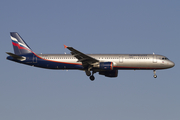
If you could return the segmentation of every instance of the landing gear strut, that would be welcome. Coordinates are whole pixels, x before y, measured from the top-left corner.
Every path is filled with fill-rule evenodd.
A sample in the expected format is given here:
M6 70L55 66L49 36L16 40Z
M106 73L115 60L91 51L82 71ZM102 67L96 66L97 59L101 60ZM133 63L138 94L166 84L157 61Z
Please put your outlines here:
M91 81L94 81L95 80L94 73L96 72L92 71L92 75L89 77Z
M154 74L154 76L152 77L157 78L156 71L157 70L153 70Z
M89 76L91 77L89 77L91 81L94 81L95 80L94 73L97 73L93 71L95 70L92 69L92 66L89 66L85 71L86 75ZM92 70L92 75L91 73Z

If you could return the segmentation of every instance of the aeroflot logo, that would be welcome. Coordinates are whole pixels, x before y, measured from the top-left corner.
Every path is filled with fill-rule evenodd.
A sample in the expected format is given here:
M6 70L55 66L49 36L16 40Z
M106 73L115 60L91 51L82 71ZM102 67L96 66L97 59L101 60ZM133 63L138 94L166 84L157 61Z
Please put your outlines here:
M11 36L10 36L12 40L14 43L18 43L21 47L25 47L25 48L29 49L26 45L19 42L18 41L17 39Z

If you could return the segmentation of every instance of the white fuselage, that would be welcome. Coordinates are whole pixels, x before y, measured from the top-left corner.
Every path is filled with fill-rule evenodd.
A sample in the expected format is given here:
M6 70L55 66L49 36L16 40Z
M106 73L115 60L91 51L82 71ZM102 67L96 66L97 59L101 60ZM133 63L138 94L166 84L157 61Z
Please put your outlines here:
M170 68L174 66L174 63L171 61L167 59L165 59L166 57L161 55L149 54L87 54L87 55L92 57L100 61L101 62L113 62L113 67L119 69L165 69ZM82 65L82 63L78 61L79 60L70 54L39 54L37 55L45 60L53 62L58 62L62 63L73 64ZM69 69L71 69L70 67ZM73 67L72 69L74 69Z

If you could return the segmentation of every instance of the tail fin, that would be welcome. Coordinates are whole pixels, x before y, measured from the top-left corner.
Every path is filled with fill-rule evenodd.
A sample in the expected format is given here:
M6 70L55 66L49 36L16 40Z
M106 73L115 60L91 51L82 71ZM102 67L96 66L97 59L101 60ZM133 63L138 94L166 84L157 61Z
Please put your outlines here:
M11 37L14 50L14 52L16 55L20 55L24 54L33 53L31 49L21 37L17 32L10 32L10 37Z

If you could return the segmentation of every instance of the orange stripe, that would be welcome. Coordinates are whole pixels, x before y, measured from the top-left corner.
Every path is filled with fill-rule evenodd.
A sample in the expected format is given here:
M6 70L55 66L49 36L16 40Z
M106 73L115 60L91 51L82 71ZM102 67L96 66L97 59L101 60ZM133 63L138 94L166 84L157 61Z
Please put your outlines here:
M111 63L111 69L110 67L111 71L113 69L112 62Z

